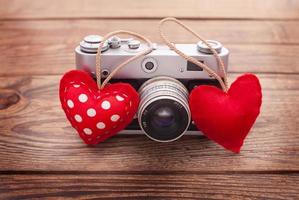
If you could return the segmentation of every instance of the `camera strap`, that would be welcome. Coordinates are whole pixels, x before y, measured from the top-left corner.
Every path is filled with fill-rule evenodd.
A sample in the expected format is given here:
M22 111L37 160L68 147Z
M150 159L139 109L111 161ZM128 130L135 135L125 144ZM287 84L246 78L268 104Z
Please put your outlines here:
M140 57L145 55L149 53L154 49L153 44L149 39L137 33L129 31L121 30L117 31L111 32L104 36L104 37L98 48L96 56L96 76L98 88L101 89L105 87L105 86L110 80L122 67L131 62L139 58ZM109 38L119 34L124 34L134 36L146 42L148 46L148 47L146 50L142 51L134 56L126 60L117 66L107 77L103 82L102 84L101 81L101 48L102 50L104 44Z
M185 59L193 63L199 67L205 70L209 75L215 77L213 78L217 79L221 86L223 91L227 92L228 88L227 75L225 69L224 64L222 60L218 54L206 40L201 36L194 31L189 27L181 22L175 18L168 17L170 18L165 18L160 21L158 26L160 35L165 44L172 50ZM182 27L196 37L206 45L210 50L216 59L218 64L218 68L220 69L224 76L223 79L213 70L209 67L203 63L200 62L196 59L192 57L187 55L181 51L176 48L174 44L170 42L168 38L165 35L162 29L165 22L168 22L166 21L170 21L174 22Z

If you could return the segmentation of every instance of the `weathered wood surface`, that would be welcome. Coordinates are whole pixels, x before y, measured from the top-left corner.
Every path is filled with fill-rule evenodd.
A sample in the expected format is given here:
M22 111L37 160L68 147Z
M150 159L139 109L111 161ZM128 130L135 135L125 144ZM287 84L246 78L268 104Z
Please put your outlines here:
M250 199L293 200L299 198L299 190L297 189L299 182L299 178L298 174L281 175L273 174L264 175L258 174L181 174L177 173L163 174L138 174L134 173L110 174L100 173L102 174L64 175L60 174L56 175L0 175L0 191L5 191L1 197L5 199L38 199L42 198L57 199L62 197L68 199L164 199L207 199L211 200L228 199Z
M112 0L108 1L102 0L91 0L87 1L77 0L45 0L41 1L37 0L16 0L12 1L0 0L0 18L5 19L46 19L50 18L54 19L69 18L156 18L161 18L167 16L174 16L184 18L189 18L196 19L200 18L215 19L228 19L232 18L237 19L298 19L299 2L295 0L241 0L243 1L235 0L228 1L222 0L203 0L199 1L195 0L167 0L163 1L157 0L145 1L123 0Z
M193 0L139 1L127 0L117 1L91 0L87 1L71 0L62 1L54 0L0 0L0 199L58 199L62 198L75 199L263 199L299 199L299 36L299 0L246 0L242 1L206 0L199 1ZM174 16L180 18L206 38L219 40L231 50L229 70L231 83L242 72L254 72L259 76L263 90L263 102L261 114L248 137L240 154L230 153L202 136L186 136L176 142L164 144L152 142L143 135L119 135L95 147L86 147L66 120L58 99L58 85L61 75L66 71L74 68L74 49L83 36L90 34L103 34L118 29L126 29L138 32L147 36L154 42L161 42L157 30L157 21L164 16ZM168 25L169 38L178 43L197 41L186 33L174 26Z

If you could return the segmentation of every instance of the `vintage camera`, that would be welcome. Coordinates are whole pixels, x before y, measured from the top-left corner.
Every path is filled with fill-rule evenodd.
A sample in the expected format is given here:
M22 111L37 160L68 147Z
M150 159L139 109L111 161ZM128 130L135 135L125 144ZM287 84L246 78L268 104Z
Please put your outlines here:
M197 66L181 57L165 45L154 44L154 50L150 53L128 64L118 71L110 82L125 82L130 84L140 93L140 103L137 115L131 124L127 126L123 132L133 132L142 130L148 137L156 141L163 142L167 142L176 140L186 132L198 131L191 121L191 115L188 104L188 96L190 91L195 87L202 84L219 86L218 82ZM104 43L102 50L101 68L102 78L107 77L117 65L147 48L146 44L132 38L124 39L114 36ZM90 72L95 74L96 53L100 43L102 42L102 37L97 35L90 35L85 37L75 49L76 55L76 67ZM207 46L200 42L196 44L174 44L177 48L186 54L195 58L210 67L222 77L224 76L218 68L217 62ZM227 71L229 51L218 42L213 40L207 40L219 55L224 63Z

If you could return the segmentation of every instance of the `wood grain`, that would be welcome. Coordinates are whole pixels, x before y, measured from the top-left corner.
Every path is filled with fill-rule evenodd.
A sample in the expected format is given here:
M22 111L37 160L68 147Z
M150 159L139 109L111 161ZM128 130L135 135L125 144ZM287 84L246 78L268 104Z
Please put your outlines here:
M270 174L266 175L262 174L233 174L229 175L217 174L158 174L154 175L150 174L112 174L100 173L102 174L72 175L0 175L0 194L2 199L55 199L59 198L70 199L163 199L232 199L230 200L252 199L291 200L299 198L299 192L298 188L299 182L299 174L282 175Z
M17 45L20 42L32 44L70 43L77 44L80 39L88 34L99 34L103 35L118 29L126 29L138 32L145 35L154 41L161 42L157 27L159 19L154 20L150 19L103 19L86 20L78 19L73 19L69 20L35 20L17 21L4 20L0 21L0 40L2 45L13 44ZM289 21L273 21L265 20L261 21L243 20L181 20L206 38L212 39L216 39L224 43L235 44L299 44L299 38L297 37L299 33L299 20ZM171 24L165 24L169 37L173 40L181 43L194 41L194 38L182 29L170 23Z
M75 67L74 58L74 48L86 34L96 33L104 35L107 32L118 29L127 29L136 31L146 35L156 42L160 42L156 27L158 20L69 20L47 21L4 21L0 22L0 64L0 76L13 75L36 75L61 74ZM206 37L216 39L222 42L231 51L229 72L244 72L281 73L298 73L299 69L299 41L298 37L299 31L299 21L293 21L288 22L272 21L193 21L188 20L184 21ZM177 27L171 26L168 31L171 39L177 42L194 42L195 40L182 31L177 31Z
M200 0L157 0L145 1L123 0L90 0L86 1L76 0L0 0L0 199L164 199L299 199L299 62L299 0ZM161 42L157 30L158 20L166 16L174 16L180 18L206 38L219 40L231 51L229 71L231 82L243 72L255 72L259 76L263 90L263 102L261 114L248 137L240 154L236 154L226 151L203 136L185 136L176 142L164 144L154 142L141 135L118 135L95 147L89 147L83 144L76 132L67 121L61 108L58 97L58 86L61 75L66 71L75 68L74 48L86 34L103 34L119 29L126 29L138 32L147 36L155 42ZM189 35L176 27L168 25L168 32L171 40L178 43L196 42Z
M201 18L216 19L220 18L225 19L299 19L299 1L281 0L245 0L241 1L237 0L232 0L228 2L224 0L203 0L199 1L193 0L169 0L161 1L157 0L145 1L124 0L120 1L116 0L111 0L108 2L104 0L91 0L87 1L73 0L66 0L62 1L56 0L16 0L12 1L0 0L0 18L5 19L41 19L82 18L161 18L167 16L174 16L182 18L191 18L196 19Z
M151 141L143 135L137 136L131 136L119 135L101 144L94 148L85 146L67 121L61 108L58 98L58 84L60 76L13 76L0 78L0 95L5 91L7 95L2 96L6 103L1 105L0 116L0 170L5 171L95 171L99 172L104 171L161 171L169 171L178 172L182 171L197 172L217 172L282 171L299 172L299 137L298 133L299 91L299 75L276 75L259 75L263 89L263 101L262 112L244 145L241 154L236 155L226 151L203 136L186 136L176 142L164 144ZM229 77L231 82L238 74L234 74ZM17 96L17 98L8 98L12 96Z

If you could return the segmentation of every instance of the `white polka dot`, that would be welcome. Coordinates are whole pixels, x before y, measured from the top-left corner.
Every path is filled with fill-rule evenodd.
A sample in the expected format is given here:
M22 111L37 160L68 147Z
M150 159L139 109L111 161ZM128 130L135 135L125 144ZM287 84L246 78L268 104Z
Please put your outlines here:
M112 115L110 119L111 119L111 121L115 122L119 120L120 116L116 114L115 114L113 115Z
M73 108L74 106L74 104L72 100L67 100L67 104L69 108Z
M92 108L89 108L87 111L87 115L90 117L94 117L96 114L96 110Z
M129 104L130 108L132 105L132 101L130 101Z
M97 128L99 129L103 129L107 126L102 122L98 122L96 125Z
M77 84L72 85L76 88L79 88L81 86Z
M116 99L119 101L123 101L124 99L124 98L118 95L116 95Z
M74 117L77 122L82 122L82 117L80 115L76 114Z
M88 128L84 128L83 130L86 135L91 135L92 134L92 130Z
M105 101L102 102L101 106L104 110L108 110L111 106L110 102L105 100Z
M78 99L80 99L78 100L82 103L85 103L88 99L87 95L85 94L80 94Z

